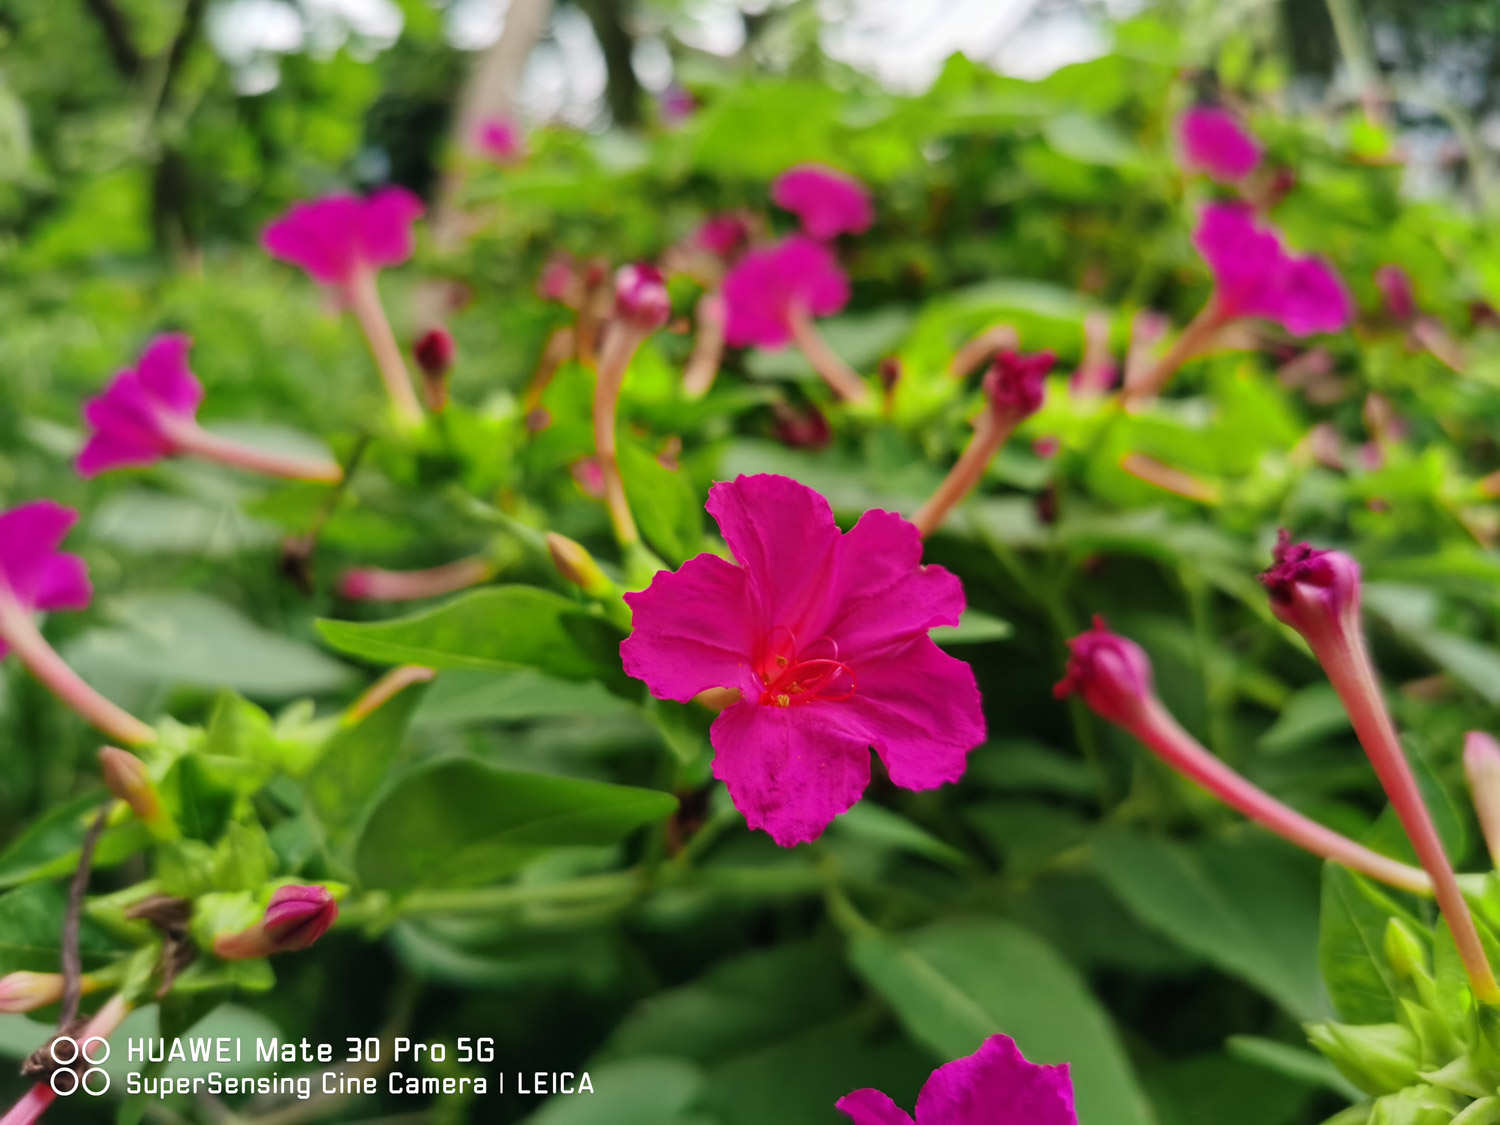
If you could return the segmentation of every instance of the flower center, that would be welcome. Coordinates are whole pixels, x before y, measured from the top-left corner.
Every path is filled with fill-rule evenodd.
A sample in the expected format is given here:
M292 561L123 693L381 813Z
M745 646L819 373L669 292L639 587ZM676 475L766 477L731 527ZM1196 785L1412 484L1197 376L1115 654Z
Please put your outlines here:
M839 702L849 699L855 692L857 684L853 669L838 658L837 643L825 636L804 647L799 646L795 636L788 628L777 626L768 636L757 670L763 685L760 703L785 707L818 701Z

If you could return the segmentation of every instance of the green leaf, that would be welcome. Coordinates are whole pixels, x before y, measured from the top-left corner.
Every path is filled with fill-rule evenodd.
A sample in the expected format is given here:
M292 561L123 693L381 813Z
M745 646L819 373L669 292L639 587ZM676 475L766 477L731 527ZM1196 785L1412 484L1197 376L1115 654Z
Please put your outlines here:
M621 474L630 508L646 541L671 564L679 565L701 550L704 508L691 481L683 470L667 468L656 455L635 441L621 439L618 454Z
M868 800L860 802L833 822L829 829L836 840L845 839L863 849L891 849L921 856L950 868L961 869L971 866L972 861L959 850L898 814Z
M159 592L108 599L101 608L115 625L86 632L64 649L66 657L88 679L159 685L186 685L207 688L228 687L253 697L280 698L334 691L349 684L351 671L313 648L256 625L234 608L204 595L188 592Z
M1163 935L1258 988L1296 1018L1307 1020L1327 1016L1313 954L1317 931L1317 895L1310 863L1267 840L1249 839L1230 845L1213 842L1192 846L1127 832L1107 831L1096 836L1090 848L1091 864L1130 911Z
M1392 1022L1397 1019L1398 980L1384 957L1384 941L1389 918L1404 919L1419 934L1426 928L1374 883L1329 862L1323 869L1321 924L1318 952L1324 982L1339 1018L1352 1024L1374 1024Z
M671 794L593 781L492 769L475 760L460 758L431 763L406 775L378 802L365 824L356 848L356 871L367 886L397 890L485 883L509 874L550 847L614 844L639 827L665 819L678 806Z
M1006 921L977 919L944 921L896 938L871 930L852 939L849 952L855 968L891 1005L910 1033L944 1061L974 1052L988 1036L1003 1033L1013 1037L1030 1060L1045 1063L1071 1062L1080 1120L1115 1125L1149 1125L1156 1122L1108 1016L1073 969L1033 934Z
M965 610L959 625L953 627L943 626L931 630L931 638L944 647L984 643L1007 639L1015 632L1009 622L981 611L970 608Z
M33 884L14 889L0 896L0 976L16 971L60 972L61 935L66 905L66 890L59 884ZM81 920L78 946L86 969L103 963L121 948L103 931L86 917Z
M326 641L341 652L380 664L420 664L436 668L501 668L528 667L572 681L602 680L614 689L631 690L618 662L619 632L606 621L581 609L578 603L544 589L517 585L495 587L465 594L435 608L385 622L366 624L323 619L316 626Z
M107 798L103 793L88 793L53 808L37 820L0 855L0 888L34 880L55 877L72 871L92 817ZM94 866L102 868L115 865L148 843L149 835L139 821L132 819L116 828L106 829L94 852Z

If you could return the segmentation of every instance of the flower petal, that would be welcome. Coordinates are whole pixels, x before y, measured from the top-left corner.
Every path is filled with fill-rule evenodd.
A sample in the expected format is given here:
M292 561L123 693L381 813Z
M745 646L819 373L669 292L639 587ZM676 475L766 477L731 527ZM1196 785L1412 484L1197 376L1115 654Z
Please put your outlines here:
M885 1093L872 1089L862 1089L851 1092L836 1103L835 1108L843 1112L856 1125L914 1125L911 1116L901 1109Z
M952 1061L934 1071L919 1096L916 1108L916 1125L1078 1125L1068 1064L1046 1066L1029 1063L1009 1037L997 1035L990 1037L975 1054Z
M75 468L82 477L90 478L116 468L139 467L151 464L165 456L166 452L159 444L140 440L131 435L102 431L92 435L75 460Z
M159 403L175 413L189 415L195 412L203 397L202 386L189 368L187 357L192 338L183 333L169 333L154 337L137 363L137 373L140 383Z
M790 630L803 645L814 639L806 634L809 627L827 620L831 611L829 576L840 533L828 503L819 493L787 477L762 473L716 484L709 491L707 508L748 578L748 588L762 634L778 627Z
M838 542L830 583L830 598L836 602L834 615L817 629L836 640L841 659L858 661L905 645L915 636L925 636L932 627L958 624L966 603L959 579L941 566L921 566L922 542L918 528L892 511L870 510Z
M869 741L841 705L816 703L787 707L767 706L742 701L725 710L713 723L709 736L715 751L713 774L725 783L733 801L751 828L765 829L780 846L788 847L817 838L836 816L848 810L861 797L870 779Z
M84 560L75 554L60 553L51 556L42 564L30 603L32 608L44 611L86 609L91 601L92 587Z
M925 790L958 780L964 771L968 753L985 739L985 726L980 694L970 665L947 654L927 637L918 637L902 648L856 664L857 683L853 697L839 705L852 711L869 735L894 784L908 789Z
M31 606L46 564L77 519L79 513L50 500L40 500L27 503L0 514L0 577L23 605Z
M688 702L697 694L712 687L749 687L753 681L750 664L754 643L745 572L717 555L703 554L687 561L677 572L660 571L646 590L624 595L633 615L632 634L621 643L621 657L626 674L644 681L656 698Z
M386 187L377 191L364 200L359 218L358 242L363 262L375 266L396 265L408 259L413 251L412 222L423 213L423 204L413 193L401 187Z

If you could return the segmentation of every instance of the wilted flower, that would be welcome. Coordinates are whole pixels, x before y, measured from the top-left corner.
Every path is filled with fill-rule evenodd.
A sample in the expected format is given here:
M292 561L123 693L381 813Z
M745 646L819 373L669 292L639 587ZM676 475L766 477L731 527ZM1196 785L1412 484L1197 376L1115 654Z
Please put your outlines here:
M890 1097L875 1089L858 1090L840 1099L835 1105L856 1125L1078 1125L1068 1064L1045 1066L1027 1061L1013 1040L1002 1034L988 1038L976 1053L943 1065L933 1072L918 1096L914 1119L898 1107Z
M783 847L810 840L857 801L870 780L869 748L880 754L895 785L925 790L959 779L969 751L985 737L975 676L966 664L944 653L927 635L934 626L956 624L965 606L962 588L951 572L920 563L922 547L916 528L893 512L867 511L849 532L841 534L826 499L786 476L757 475L714 485L707 504L738 563L700 554L674 572L659 572L647 590L625 596L633 612L633 633L620 646L624 667L657 697L685 702L712 688L738 689L739 699L713 723L714 771L751 827L765 829Z
M812 403L799 407L779 402L773 405L773 433L778 441L790 447L817 449L826 447L832 439L832 427L826 415Z
M413 353L423 377L423 382L428 408L439 412L446 407L448 395L448 376L454 360L455 346L452 335L443 327L435 327L424 333L413 345Z
M334 194L295 204L263 230L262 246L275 257L302 267L316 280L330 286L348 287L361 272L399 264L410 258L413 249L412 224L424 211L421 200L402 187L385 187L364 198L350 194Z
M1045 395L1045 379L1055 365L1056 357L1051 351L1027 354L1006 350L998 354L984 378L982 387L991 409L1003 423L1014 425L1039 410Z
M874 214L868 190L857 180L826 166L815 164L803 164L783 172L772 184L772 199L779 206L797 215L804 231L811 238L825 242L843 233L860 233L872 226Z
M475 145L482 154L502 164L514 163L526 157L526 148L524 134L518 123L510 117L501 116L490 118L481 123L476 132Z
M1308 637L1309 641L1331 639L1346 631L1359 629L1360 589L1360 571L1356 560L1342 552L1315 548L1304 542L1293 542L1288 531L1281 529L1272 566L1261 575L1261 581L1270 595L1271 608L1278 618Z
M1402 323L1409 322L1415 318L1417 311L1414 292L1409 274L1398 265L1384 264L1375 271L1374 280L1383 300L1386 311L1392 319Z
M1186 166L1202 171L1223 182L1234 182L1243 178L1255 169L1261 157L1261 146L1232 113L1220 107L1200 106L1188 110L1179 117L1177 125L1179 141Z

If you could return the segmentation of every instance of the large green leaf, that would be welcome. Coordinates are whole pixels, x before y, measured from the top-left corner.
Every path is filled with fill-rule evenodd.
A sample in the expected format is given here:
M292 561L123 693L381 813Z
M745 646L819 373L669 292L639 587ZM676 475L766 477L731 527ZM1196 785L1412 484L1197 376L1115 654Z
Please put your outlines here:
M0 896L0 977L15 970L59 972L62 928L66 904L66 890L59 884L33 884L13 889ZM100 964L119 946L104 932L86 918L80 924L79 949L86 968Z
M433 609L388 621L369 624L320 619L317 629L331 646L349 655L384 664L415 663L437 668L528 667L570 680L602 680L614 687L627 683L619 666L618 650L619 634L608 622L583 610L579 604L551 591L525 586L501 586L465 594Z
M550 847L613 844L641 826L665 819L678 805L671 794L593 781L494 769L470 758L438 760L407 774L376 804L364 826L355 851L357 872L366 885L396 890L479 884L505 876Z
M1046 1063L1071 1062L1080 1119L1093 1125L1150 1125L1156 1121L1108 1016L1073 969L1032 933L1011 923L994 919L946 920L898 938L872 931L853 938L849 952L855 968L891 1005L911 1034L945 1060L974 1052L988 1036L1003 1033L1013 1037L1030 1060Z
M1391 1023L1397 1016L1398 981L1384 957L1384 941L1389 920L1394 916L1407 921L1418 934L1426 929L1391 897L1370 881L1333 864L1326 864L1323 872L1321 926L1318 947L1319 960L1327 990L1340 1019L1355 1024Z
M105 799L103 793L88 793L55 807L37 820L0 855L0 888L33 880L53 877L71 872L76 864L80 848L92 818ZM95 850L93 859L94 867L105 867L119 862L142 847L150 838L139 821L132 819L121 825L104 831Z
M1315 867L1297 855L1266 840L1248 839L1232 845L1216 843L1189 845L1127 832L1105 832L1094 838L1090 851L1092 865L1119 898L1141 920L1175 942L1255 986L1300 1020L1316 1019L1327 1015L1314 954L1318 923Z

